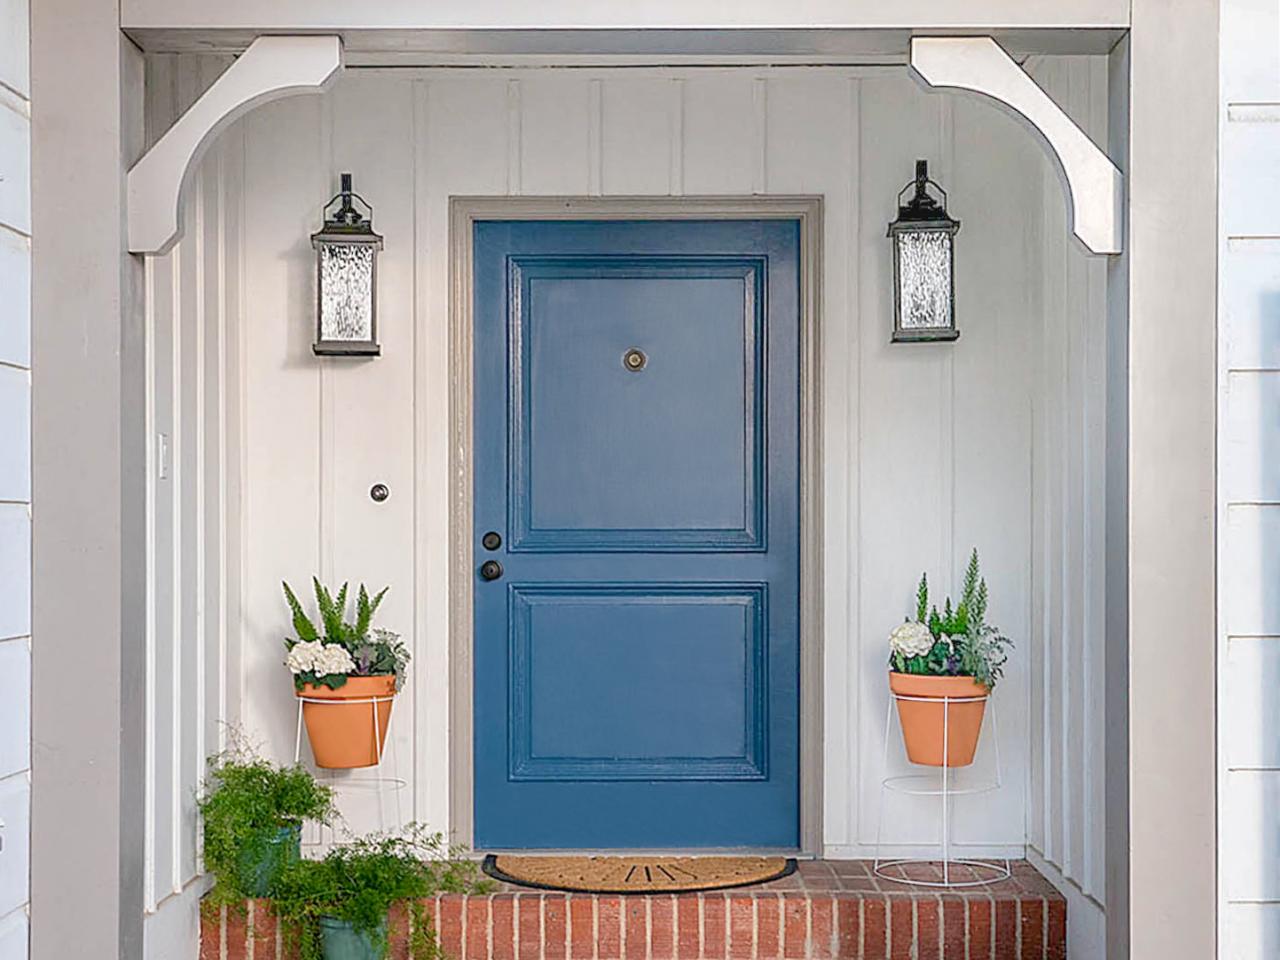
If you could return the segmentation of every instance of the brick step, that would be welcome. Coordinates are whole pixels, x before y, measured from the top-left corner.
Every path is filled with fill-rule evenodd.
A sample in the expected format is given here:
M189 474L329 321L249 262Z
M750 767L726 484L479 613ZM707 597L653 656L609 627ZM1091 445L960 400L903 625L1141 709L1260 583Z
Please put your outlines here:
M899 885L859 875L843 877L833 871L826 881L808 864L797 881L706 894L618 896L503 891L483 896L442 895L425 903L450 960L787 960L1063 960L1067 953L1065 900L1027 865L1019 864L1013 880L977 888L937 891ZM269 902L259 900L203 918L201 960L288 960ZM408 911L401 906L392 913L392 959L404 958ZM827 890L806 889L830 883Z

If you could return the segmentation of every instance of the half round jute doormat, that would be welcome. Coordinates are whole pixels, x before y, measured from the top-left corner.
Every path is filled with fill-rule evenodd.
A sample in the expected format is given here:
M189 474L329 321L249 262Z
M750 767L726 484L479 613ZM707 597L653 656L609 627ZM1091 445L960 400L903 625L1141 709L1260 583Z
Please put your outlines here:
M672 856L549 856L490 855L484 859L483 869L488 875L505 882L536 888L574 892L632 894L704 891L762 883L787 876L796 870L796 860L782 857L719 856L686 857Z

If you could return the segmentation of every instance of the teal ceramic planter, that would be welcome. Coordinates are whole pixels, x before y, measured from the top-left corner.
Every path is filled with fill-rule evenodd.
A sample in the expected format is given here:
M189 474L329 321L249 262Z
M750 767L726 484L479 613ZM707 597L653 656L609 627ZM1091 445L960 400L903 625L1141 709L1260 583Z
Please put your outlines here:
M248 845L241 854L239 866L242 887L250 896L261 897L268 895L275 878L284 867L300 860L300 825L294 824L272 830L264 830L259 841Z
M322 939L323 955L326 960L382 960L383 953L375 939L369 933L356 931L349 922L326 917L320 919L319 924ZM380 940L385 943L386 937L386 925L385 920L380 930Z

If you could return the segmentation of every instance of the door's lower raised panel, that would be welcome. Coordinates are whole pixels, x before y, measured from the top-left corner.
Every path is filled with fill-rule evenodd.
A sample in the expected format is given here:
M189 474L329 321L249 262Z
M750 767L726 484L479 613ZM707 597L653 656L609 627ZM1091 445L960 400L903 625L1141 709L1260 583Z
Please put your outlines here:
M768 777L767 587L763 584L567 584L552 587L510 586L509 713L510 779L529 781L597 781L762 780Z

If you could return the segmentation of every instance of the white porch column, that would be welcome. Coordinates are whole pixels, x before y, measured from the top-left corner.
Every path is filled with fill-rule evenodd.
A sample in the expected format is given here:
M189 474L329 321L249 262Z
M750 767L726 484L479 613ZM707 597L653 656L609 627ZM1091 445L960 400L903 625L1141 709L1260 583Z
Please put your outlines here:
M141 56L119 32L116 0L40 0L31 6L33 272L32 277L33 435L33 792L31 838L31 957L37 960L141 956L142 910L142 595L143 545L141 416L142 382L139 266L125 254L125 170L141 137Z
M1200 960L1215 957L1215 418L1218 23L1218 0L1133 0L1129 56L1128 185L1128 503L1128 874L1109 877L1109 915L1128 912L1128 953L1114 940L1107 955L1144 960ZM1108 833L1124 843L1115 805L1109 806ZM1123 924L1111 920L1111 934L1122 934ZM1121 718L1109 711L1109 725Z

